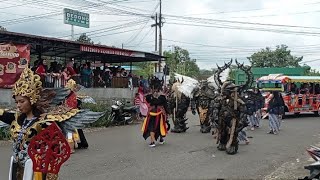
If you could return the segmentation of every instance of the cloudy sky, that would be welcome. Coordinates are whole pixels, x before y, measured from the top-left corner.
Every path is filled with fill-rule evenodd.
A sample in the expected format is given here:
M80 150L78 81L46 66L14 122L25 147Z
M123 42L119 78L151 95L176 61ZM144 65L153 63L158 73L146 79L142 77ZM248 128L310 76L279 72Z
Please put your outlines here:
M163 30L163 50L171 50L175 45L189 50L191 57L196 59L201 69L211 69L216 63L220 64L231 58L235 58L248 64L246 58L258 50L267 46L272 47L282 44L287 44L295 56L304 56L304 62L316 69L320 69L320 0L223 0L162 0L162 8L164 21ZM85 32L96 42L107 45L111 45L119 47L123 44L124 48L140 50L149 52L154 51L155 28L150 27L155 21L150 17L159 11L159 0L58 0L54 1L40 0L0 0L0 26L4 26L10 31L40 35L70 39L71 26L63 23L63 8L68 8L90 13L90 28L75 27L75 36Z

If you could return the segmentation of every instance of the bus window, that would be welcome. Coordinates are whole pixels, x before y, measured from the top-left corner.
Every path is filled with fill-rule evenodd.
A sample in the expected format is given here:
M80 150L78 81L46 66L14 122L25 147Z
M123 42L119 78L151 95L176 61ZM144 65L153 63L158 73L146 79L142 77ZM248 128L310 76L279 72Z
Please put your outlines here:
M309 85L307 83L303 83L302 85L301 83L300 90L300 94L305 94L309 93Z
M320 85L318 84L316 84L315 87L315 94L320 94Z
M295 83L291 83L290 86L290 92L292 93L296 93L296 91L297 87Z
M309 92L310 94L314 94L315 86L314 88L314 83L310 83L309 88Z

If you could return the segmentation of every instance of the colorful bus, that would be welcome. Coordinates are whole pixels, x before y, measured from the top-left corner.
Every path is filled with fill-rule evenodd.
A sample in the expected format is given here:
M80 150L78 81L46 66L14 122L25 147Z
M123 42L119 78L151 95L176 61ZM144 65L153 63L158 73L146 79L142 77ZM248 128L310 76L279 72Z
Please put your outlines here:
M268 106L268 94L273 91L277 91L281 92L285 103L285 112L293 113L298 114L306 112L312 112L316 115L319 115L320 101L320 86L319 88L320 80L320 76L288 76L281 74L269 74L271 75L261 77L256 80L257 87L263 91L266 98L265 108L261 109L265 112Z

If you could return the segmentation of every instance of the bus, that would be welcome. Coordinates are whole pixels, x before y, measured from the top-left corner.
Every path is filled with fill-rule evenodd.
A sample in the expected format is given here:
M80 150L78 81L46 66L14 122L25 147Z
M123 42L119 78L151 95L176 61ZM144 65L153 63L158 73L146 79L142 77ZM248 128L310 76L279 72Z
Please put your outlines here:
M265 107L261 110L265 114L268 106L268 98L269 94L273 91L277 91L281 92L283 98L285 103L285 112L296 114L296 115L301 113L312 112L316 115L319 115L320 101L320 86L319 88L320 80L320 76L289 76L281 74L269 74L271 75L259 77L256 81L257 87L262 91L266 99Z

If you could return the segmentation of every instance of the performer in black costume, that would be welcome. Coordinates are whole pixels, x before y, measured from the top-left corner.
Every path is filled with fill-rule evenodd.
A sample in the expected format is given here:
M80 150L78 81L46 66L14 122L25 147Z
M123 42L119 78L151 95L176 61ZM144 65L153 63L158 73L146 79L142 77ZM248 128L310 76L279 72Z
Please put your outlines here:
M251 71L251 67L246 67L242 64L236 62L238 68L244 71L247 76L247 80L244 85L237 86L231 81L222 82L220 78L220 74L231 66L232 60L227 64L222 67L217 66L219 67L215 74L215 80L218 87L218 92L221 94L215 98L216 109L214 110L214 114L218 114L213 118L214 122L218 122L218 126L216 134L217 136L218 150L225 151L229 154L236 154L238 150L238 134L243 128L247 126L247 114L248 116L247 106L244 101L245 97L243 97L244 93L251 85L253 81L253 75Z
M142 128L143 136L145 140L150 136L151 141L150 142L149 146L151 147L155 147L155 143L158 139L160 136L160 140L159 143L162 144L164 143L164 138L166 135L168 131L167 126L168 121L167 120L167 115L168 111L167 106L167 101L165 95L161 94L162 84L163 82L156 78L153 78L150 83L152 94L150 94L146 96L146 100L149 104L149 108L147 117L144 121Z

